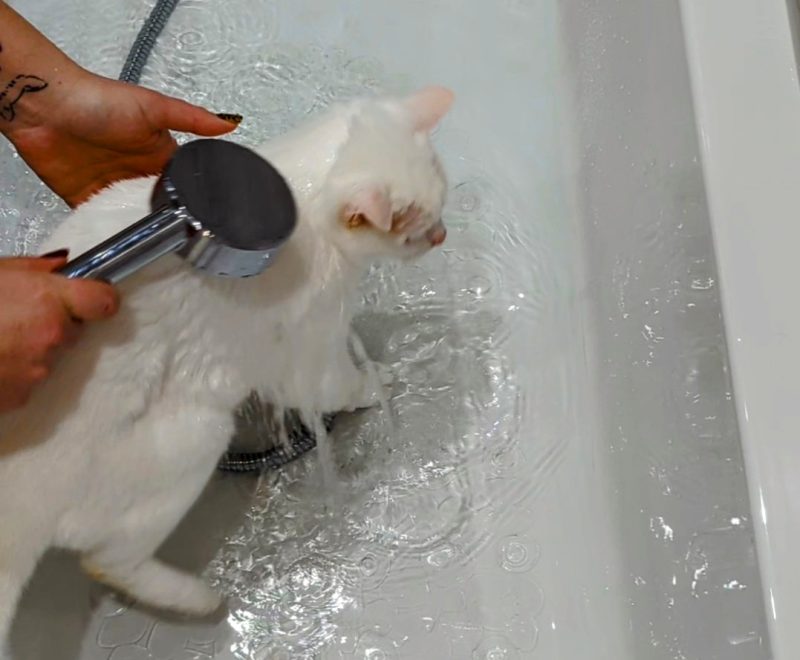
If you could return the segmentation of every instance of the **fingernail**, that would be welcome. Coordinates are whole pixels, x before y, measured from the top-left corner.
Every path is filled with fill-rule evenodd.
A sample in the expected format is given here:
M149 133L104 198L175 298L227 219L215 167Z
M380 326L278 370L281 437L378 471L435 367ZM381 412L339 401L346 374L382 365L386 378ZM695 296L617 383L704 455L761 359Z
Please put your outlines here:
M61 249L49 252L39 256L41 258L66 258L69 254L69 249Z
M109 316L114 315L118 311L119 307L119 299L117 295L113 295L104 306L104 313Z
M223 120L228 122L237 126L243 121L243 116L239 114L231 113L216 113L216 116Z

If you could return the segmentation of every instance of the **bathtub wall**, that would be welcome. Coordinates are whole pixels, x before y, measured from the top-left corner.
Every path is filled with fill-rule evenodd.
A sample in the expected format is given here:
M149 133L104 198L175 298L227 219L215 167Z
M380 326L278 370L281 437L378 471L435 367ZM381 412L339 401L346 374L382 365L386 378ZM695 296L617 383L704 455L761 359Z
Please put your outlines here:
M729 378L713 248L703 186L678 2L619 3L606 0L561 1L569 90L574 102L576 204L584 239L587 268L582 296L592 308L595 326L593 352L596 357L604 440L598 451L619 484L614 497L628 569L635 657L752 660L770 657L742 458Z

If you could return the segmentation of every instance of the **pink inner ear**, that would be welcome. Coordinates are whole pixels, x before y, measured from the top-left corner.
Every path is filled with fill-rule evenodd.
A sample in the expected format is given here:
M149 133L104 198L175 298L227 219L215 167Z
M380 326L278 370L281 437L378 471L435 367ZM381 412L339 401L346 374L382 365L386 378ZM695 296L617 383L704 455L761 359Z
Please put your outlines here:
M391 202L385 191L380 188L370 188L356 192L345 208L345 214L348 216L361 214L373 227L388 233L392 227L392 211Z
M406 104L410 111L415 128L419 131L431 131L448 112L454 100L454 95L452 91L446 88L438 86L429 86L406 98Z

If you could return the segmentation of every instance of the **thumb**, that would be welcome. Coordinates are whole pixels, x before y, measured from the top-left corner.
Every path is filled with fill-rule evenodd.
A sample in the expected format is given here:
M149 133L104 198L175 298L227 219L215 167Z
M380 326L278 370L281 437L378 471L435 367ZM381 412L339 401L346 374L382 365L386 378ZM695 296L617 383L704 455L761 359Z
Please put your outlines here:
M234 115L228 115L218 116L198 106L173 98L162 96L160 116L162 127L171 130L196 134L209 137L222 135L233 131L241 121L241 117Z
M62 300L69 313L74 319L91 321L111 317L116 313L119 307L119 298L114 288L107 283L86 279L77 279L57 278L59 282L58 288Z

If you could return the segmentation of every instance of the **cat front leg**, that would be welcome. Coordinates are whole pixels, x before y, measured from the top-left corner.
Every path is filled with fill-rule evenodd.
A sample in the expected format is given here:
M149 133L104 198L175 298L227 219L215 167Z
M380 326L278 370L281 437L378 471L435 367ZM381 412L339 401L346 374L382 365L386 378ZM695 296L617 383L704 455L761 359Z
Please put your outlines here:
M322 408L325 412L352 411L374 407L389 399L391 385L394 381L392 370L387 366L371 361L359 368L353 363L346 346L330 364L327 374L321 381L323 385L323 403Z
M391 368L378 362L371 361L358 370L360 375L360 381L356 386L349 404L344 410L351 411L376 407L389 399L394 378Z

